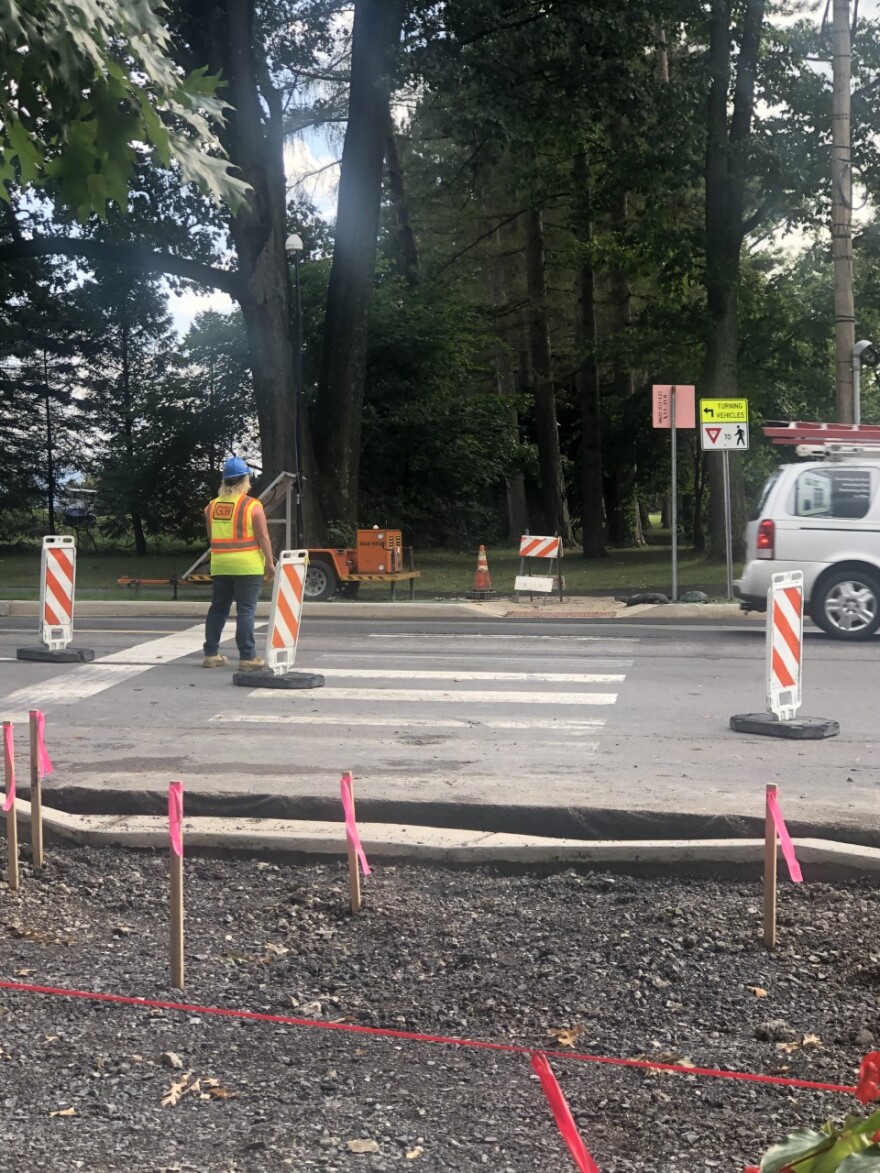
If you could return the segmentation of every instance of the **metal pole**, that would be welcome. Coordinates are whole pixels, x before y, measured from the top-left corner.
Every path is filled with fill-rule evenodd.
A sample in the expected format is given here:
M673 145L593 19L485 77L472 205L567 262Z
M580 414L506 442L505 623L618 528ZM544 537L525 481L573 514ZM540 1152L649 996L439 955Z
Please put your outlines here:
M676 417L676 387L672 385L670 394L671 404L671 514L672 564L672 601L676 603L678 595L678 536L677 532L678 514L677 489L677 448Z
M723 485L725 524L726 556L726 577L727 601L733 601L733 552L730 480L729 453L726 449L722 451L723 470Z
M852 360L853 404L853 423L857 425L861 424L861 404L860 381L861 362L859 354L853 353Z
M854 423L852 351L855 342L852 237L851 104L851 36L849 0L833 0L832 181L832 248L834 283L835 346L836 354L836 400L837 422Z
M285 542L284 549L289 551L292 547L291 545L292 533L292 487L289 480L285 488ZM297 548L300 548L299 537L299 528L297 525Z
M303 470L303 420L304 404L302 359L303 337L299 252L294 252L295 281L295 305L296 339L295 370L296 376L295 397L295 447L297 484L296 489L296 548L301 549L305 545L303 498L304 491Z
M44 345L43 356L43 368L44 380L43 387L46 423L47 457L48 518L49 534L56 534L54 499L55 491L54 448L50 391L48 380L48 360Z

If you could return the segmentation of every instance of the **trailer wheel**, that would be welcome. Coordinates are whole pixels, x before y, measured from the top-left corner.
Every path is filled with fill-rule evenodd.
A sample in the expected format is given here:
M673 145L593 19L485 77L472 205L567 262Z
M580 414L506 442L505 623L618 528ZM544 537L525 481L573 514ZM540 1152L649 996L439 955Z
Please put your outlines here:
M340 591L343 598L352 599L357 596L361 583L358 581L346 581L341 584Z
M321 559L316 559L309 562L306 572L303 589L304 599L312 602L325 601L331 598L337 590L339 585L335 570L330 563Z

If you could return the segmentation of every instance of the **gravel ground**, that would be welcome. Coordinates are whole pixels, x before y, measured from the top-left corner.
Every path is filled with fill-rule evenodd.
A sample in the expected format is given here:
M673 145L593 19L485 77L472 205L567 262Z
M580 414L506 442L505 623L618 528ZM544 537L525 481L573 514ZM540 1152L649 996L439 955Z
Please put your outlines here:
M381 866L365 882L365 911L350 917L344 864L274 865L255 861L196 859L187 861L187 988L184 996L170 988L167 967L167 860L160 855L53 846L41 876L24 866L19 894L0 886L0 975L11 980L554 1048L553 1030L578 1030L576 1050L852 1084L860 1057L880 1034L880 892L866 885L781 887L778 952L770 957L761 945L759 884L637 879L570 872L548 876ZM0 991L0 1170L307 1170L380 1172L392 1169L567 1173L573 1168L526 1056ZM553 1065L587 1145L604 1173L690 1173L710 1168L737 1173L790 1128L842 1116L857 1105L846 1096L552 1059ZM184 1076L187 1092L173 1105L162 1101Z

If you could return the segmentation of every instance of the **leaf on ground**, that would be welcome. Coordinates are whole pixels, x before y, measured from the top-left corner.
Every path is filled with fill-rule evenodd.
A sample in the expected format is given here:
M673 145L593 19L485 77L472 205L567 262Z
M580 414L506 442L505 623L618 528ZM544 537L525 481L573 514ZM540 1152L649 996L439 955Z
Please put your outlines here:
M71 1106L67 1108L55 1110L49 1112L49 1117L72 1117L78 1115L76 1108Z
M352 1139L347 1142L347 1146L350 1152L360 1154L378 1153L381 1149L377 1141L370 1139Z
M767 990L761 987L749 985L745 987L749 992L753 993L755 997L760 999L767 998L768 994Z
M181 1075L179 1079L173 1081L168 1091L163 1097L161 1103L163 1107L176 1105L186 1092L192 1075L192 1071L187 1071Z
M34 972L34 970L29 968L24 968L15 972L15 977L26 977L31 976Z
M583 1033L585 1028L582 1024L573 1028L556 1028L548 1031L549 1036L553 1037L560 1046L565 1046L573 1048L576 1040Z
M823 1044L820 1036L813 1034L804 1034L799 1041L779 1042L776 1045L776 1049L781 1052L786 1054L790 1054L807 1047L821 1047Z
M222 1086L211 1086L207 1092L202 1094L201 1098L205 1099L226 1100L239 1097L239 1093L228 1089Z
M412 1149L406 1153L406 1159L415 1159L419 1157L423 1154L424 1150L422 1146L416 1146Z

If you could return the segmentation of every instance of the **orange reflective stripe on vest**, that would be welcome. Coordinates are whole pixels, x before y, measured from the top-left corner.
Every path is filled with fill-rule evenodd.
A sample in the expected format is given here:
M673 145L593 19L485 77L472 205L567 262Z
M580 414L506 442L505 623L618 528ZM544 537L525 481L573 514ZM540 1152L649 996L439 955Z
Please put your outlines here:
M215 498L208 507L211 535L211 574L262 574L264 569L264 559L255 535L253 520L255 510L263 508L256 499L244 496L235 499Z

